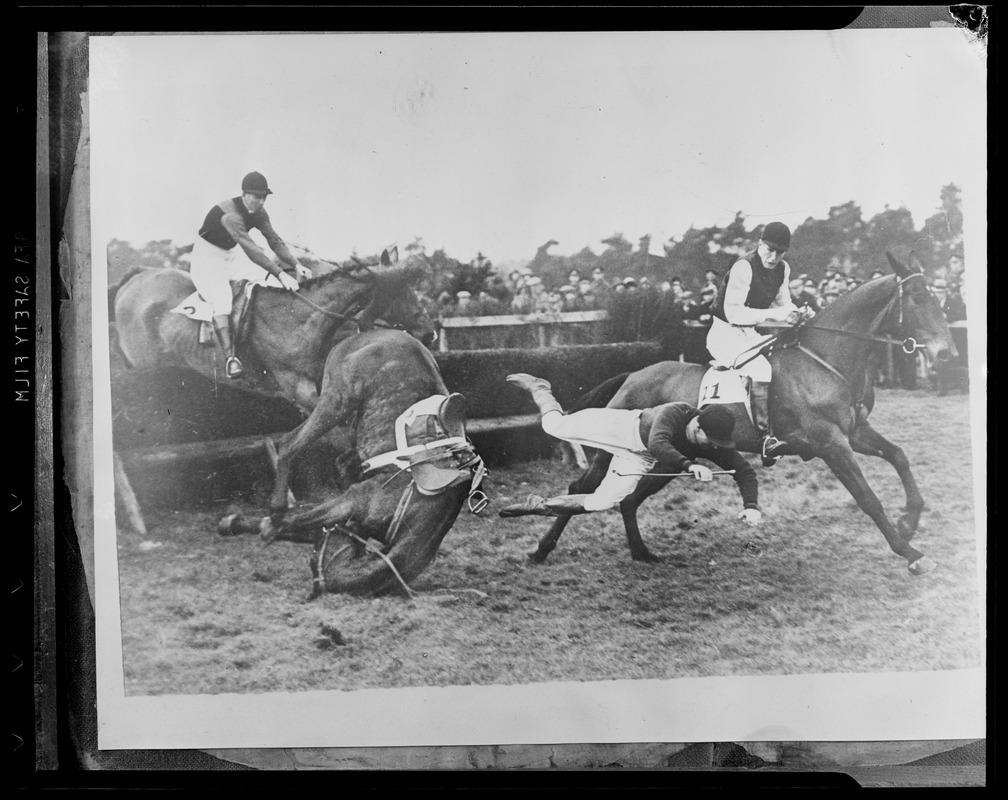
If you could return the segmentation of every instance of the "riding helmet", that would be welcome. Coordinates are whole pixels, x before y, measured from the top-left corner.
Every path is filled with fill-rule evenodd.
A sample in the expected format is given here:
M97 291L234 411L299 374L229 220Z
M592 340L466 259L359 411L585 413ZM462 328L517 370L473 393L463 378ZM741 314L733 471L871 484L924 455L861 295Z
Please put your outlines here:
M760 238L765 242L775 247L779 250L787 250L790 245L791 237L791 231L785 224L776 221L767 224L764 229Z
M272 194L272 190L269 189L266 178L260 172L254 171L245 176L242 181L241 188L243 193L262 194Z
M708 405L699 412L699 425L713 445L724 447L733 447L732 435L735 425L735 419L732 413L721 405Z

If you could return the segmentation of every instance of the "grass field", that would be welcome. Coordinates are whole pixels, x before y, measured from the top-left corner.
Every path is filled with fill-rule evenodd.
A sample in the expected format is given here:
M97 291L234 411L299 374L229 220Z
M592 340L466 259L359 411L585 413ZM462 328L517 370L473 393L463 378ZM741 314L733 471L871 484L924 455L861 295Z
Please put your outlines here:
M735 519L742 502L728 477L704 486L679 480L646 503L639 516L644 540L665 562L644 565L631 560L618 512L577 517L545 564L535 566L526 559L549 524L541 518L498 519L495 510L530 493L562 493L574 475L558 462L541 460L492 470L485 484L492 503L480 518L463 511L432 564L412 585L418 596L357 599L329 594L308 603L310 546L279 542L264 548L255 538L220 539L213 530L228 506L197 512L181 509L147 513L148 542L120 532L119 555L123 651L127 695L265 692L706 676L937 670L980 666L985 636L979 613L975 524L985 512L974 510L967 396L881 390L872 424L906 450L927 503L915 545L938 563L936 571L916 579L822 462L785 459L772 469L758 468L764 524L752 529ZM882 460L858 457L867 477L890 513L903 506L903 492L893 469Z

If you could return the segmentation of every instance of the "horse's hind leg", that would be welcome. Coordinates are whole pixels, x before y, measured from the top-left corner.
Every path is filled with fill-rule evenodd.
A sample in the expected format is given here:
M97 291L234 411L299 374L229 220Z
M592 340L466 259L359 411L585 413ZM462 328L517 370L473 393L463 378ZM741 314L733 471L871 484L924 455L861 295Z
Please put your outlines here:
M855 429L851 439L852 448L859 453L880 457L890 463L896 470L902 482L906 495L906 504L905 511L897 522L898 531L909 540L916 533L920 517L924 507L924 502L904 451L898 446L888 440L871 427L867 422L862 422Z
M888 517L881 503L865 479L847 439L836 428L820 451L821 456L833 472L848 490L857 502L860 508L872 518L884 536L892 551L906 559L910 571L914 574L922 574L934 568L934 563L922 553L911 546L907 537L897 531Z
M607 471L612 456L608 453L599 451L586 471L569 485L569 494L583 494L592 492L601 482ZM538 564L544 563L549 554L553 551L560 536L573 515L558 515L547 533L540 539L537 549L528 556L531 561Z

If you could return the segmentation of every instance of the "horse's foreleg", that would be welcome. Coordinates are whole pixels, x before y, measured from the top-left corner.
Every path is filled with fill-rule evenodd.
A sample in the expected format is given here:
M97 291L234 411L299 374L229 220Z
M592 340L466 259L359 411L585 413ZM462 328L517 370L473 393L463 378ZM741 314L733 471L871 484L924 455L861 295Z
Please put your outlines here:
M888 517L881 503L865 479L848 441L837 429L821 451L821 456L833 472L853 496L862 510L872 518L884 536L892 551L906 559L910 571L914 574L921 574L934 568L934 563L922 553L911 546L907 537L898 532Z
M666 478L645 477L641 480L633 493L622 500L619 507L623 520L629 548L630 548L632 560L653 563L662 562L663 558L652 553L644 543L640 533L636 514L637 510L646 498L656 493L666 485L670 479Z
M601 482L607 471L612 456L608 453L600 451L592 461L588 469L569 485L569 494L584 494L592 492ZM574 514L559 514L546 534L540 539L537 549L528 556L531 561L538 564L544 563L549 554L553 551L560 536Z
M535 551L528 556L533 563L542 564L555 547L557 542L565 527L574 515L570 514L558 515L552 524L548 532L541 538Z
M901 448L888 440L871 427L867 422L862 422L855 429L851 439L852 448L859 453L880 457L890 463L896 470L900 478L906 494L906 503L905 512L897 522L898 530L909 540L916 532L924 505L924 501L910 467L909 461Z
M334 427L338 421L338 410L320 404L306 421L290 432L281 437L277 455L276 478L270 503L272 516L280 518L287 506L287 494L291 473L296 459L304 449Z

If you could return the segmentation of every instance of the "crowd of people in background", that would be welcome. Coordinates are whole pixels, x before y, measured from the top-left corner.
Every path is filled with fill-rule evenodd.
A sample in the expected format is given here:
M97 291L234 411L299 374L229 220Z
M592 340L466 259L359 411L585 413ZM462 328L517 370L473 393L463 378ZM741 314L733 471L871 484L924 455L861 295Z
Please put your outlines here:
M656 283L646 277L609 278L603 267L597 267L589 274L583 275L576 269L571 270L562 285L549 285L528 266L512 270L506 277L491 270L481 288L475 293L464 289L453 293L443 290L434 299L426 288L419 290L421 299L432 318L479 316L546 314L607 309L612 296L652 288L662 292L671 292L682 309L683 320L707 325L711 319L711 308L717 297L722 276L716 270L708 270L700 287L694 290L687 287L678 275ZM795 275L788 286L796 306L820 311L863 282L857 275L827 269L823 278L816 280L806 273ZM939 300L949 323L966 319L965 288L961 257L954 254L948 267L938 269L930 282L932 291ZM490 264L480 252L472 264L480 266ZM887 273L875 270L866 279L873 280Z

